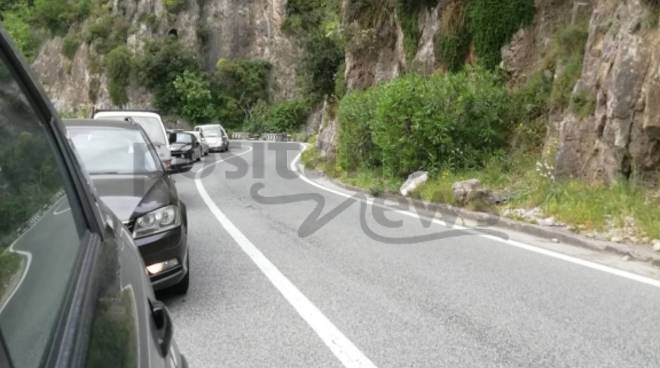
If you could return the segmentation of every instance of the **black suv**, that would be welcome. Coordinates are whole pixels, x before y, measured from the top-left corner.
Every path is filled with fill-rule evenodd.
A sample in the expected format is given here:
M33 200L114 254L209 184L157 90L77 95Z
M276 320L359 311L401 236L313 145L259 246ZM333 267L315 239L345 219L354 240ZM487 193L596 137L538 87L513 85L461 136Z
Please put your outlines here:
M94 196L66 138L58 116L22 60L11 45L5 32L0 29L0 367L21 368L44 367L110 367L131 366L154 367L187 367L172 338L173 328L167 309L156 299L143 262L132 236L119 219Z

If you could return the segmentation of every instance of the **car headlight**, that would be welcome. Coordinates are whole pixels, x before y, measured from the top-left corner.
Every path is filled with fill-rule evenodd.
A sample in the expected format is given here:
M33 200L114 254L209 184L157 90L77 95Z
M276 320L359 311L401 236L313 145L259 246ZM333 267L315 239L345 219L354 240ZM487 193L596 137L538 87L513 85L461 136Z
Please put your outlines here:
M167 206L148 213L140 217L136 220L133 235L134 238L139 238L169 230L178 227L181 223L179 209L175 206Z
M183 146L181 150L184 151L188 151L192 149L192 145L185 145L187 146Z

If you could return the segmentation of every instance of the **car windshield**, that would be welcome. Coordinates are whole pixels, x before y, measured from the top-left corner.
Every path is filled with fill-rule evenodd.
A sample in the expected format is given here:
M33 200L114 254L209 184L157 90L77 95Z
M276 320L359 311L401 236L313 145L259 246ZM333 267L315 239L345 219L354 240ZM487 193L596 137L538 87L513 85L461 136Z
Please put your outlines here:
M212 127L204 127L200 129L203 131L205 137L218 137L222 136L222 131L220 127L214 126Z
M193 143L193 136L187 133L175 133L177 134L172 134L170 137L170 143L176 143L189 144Z
M163 127L161 122L157 118L151 117L141 117L129 116L136 122L144 129L147 135L154 145L166 145L166 138L163 133ZM127 117L117 116L105 117L104 115L103 120L125 121Z
M155 157L141 132L137 130L105 127L69 127L68 132L71 140L82 161L83 165L90 175L109 174L144 174L156 172L160 170Z

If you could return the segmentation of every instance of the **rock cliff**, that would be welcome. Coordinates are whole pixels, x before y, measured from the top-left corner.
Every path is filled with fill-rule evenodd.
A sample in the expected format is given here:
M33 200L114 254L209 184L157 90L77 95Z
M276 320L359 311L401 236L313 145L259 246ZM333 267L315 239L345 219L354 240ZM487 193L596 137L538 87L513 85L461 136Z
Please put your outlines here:
M609 182L619 177L637 177L652 179L660 168L660 31L656 24L646 24L646 17L657 16L650 14L650 10L638 0L616 1L595 1L589 27L589 38L587 44L582 75L574 89L574 94L583 93L595 96L595 110L592 115L582 118L568 111L560 123L559 151L557 159L557 172L562 175L584 177L590 180Z
M168 13L162 0L113 0L112 5L112 14L125 18L128 30L127 44L134 53L141 50L147 40L175 34L185 44L196 51L209 69L214 68L219 59L249 58L266 60L273 65L274 87L273 93L276 99L290 98L298 93L296 85L296 69L301 51L281 30L285 15L286 0L215 0L211 1L187 0L185 8L175 14ZM102 107L111 107L105 75L94 66L96 55L84 42L70 60L62 54L63 37L56 37L45 42L32 65L59 110L65 112L78 112L90 109L93 104ZM129 106L150 107L151 97L147 91L137 86L132 86L129 91ZM94 18L85 22L95 22Z

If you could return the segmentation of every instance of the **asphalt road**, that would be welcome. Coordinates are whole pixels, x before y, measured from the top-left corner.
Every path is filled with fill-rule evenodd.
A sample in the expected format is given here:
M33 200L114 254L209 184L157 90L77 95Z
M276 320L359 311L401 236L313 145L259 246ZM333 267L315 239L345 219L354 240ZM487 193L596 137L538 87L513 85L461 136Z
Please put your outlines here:
M210 156L194 169L208 168L197 175L177 176L178 189L188 208L191 261L191 287L186 297L166 297L175 325L175 339L193 367L636 367L660 366L660 283L597 264L605 263L618 268L616 260L580 249L543 242L520 234L500 233L517 241L499 241L497 237L451 231L440 223L423 223L409 213L382 211L373 202L347 199L351 194L322 181L306 181L291 173L290 164L299 152L297 144L233 143L231 153ZM310 220L303 226L309 215L321 215L321 226ZM276 150L290 149L278 164ZM313 213L318 204L324 205L321 213Z

